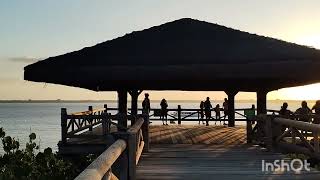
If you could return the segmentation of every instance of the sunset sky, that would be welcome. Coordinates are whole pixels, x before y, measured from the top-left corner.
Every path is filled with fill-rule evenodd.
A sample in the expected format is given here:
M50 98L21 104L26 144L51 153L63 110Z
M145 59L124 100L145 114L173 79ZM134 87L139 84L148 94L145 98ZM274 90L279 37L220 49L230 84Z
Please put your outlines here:
M249 32L310 46L320 49L320 0L303 1L299 0L270 0L266 1L248 0L221 1L215 0L160 0L156 1L144 0L129 1L103 0L75 0L47 1L39 0L27 1L9 0L11 1L0 1L0 100L27 99L67 99L71 100L84 99L116 99L116 93L100 92L94 92L82 89L50 84L28 82L23 80L23 67L38 60L76 50L118 37L130 32L140 30L185 17L197 19L219 24ZM269 93L268 99L320 99L320 84L307 85L309 86L283 89ZM207 96L222 100L226 95L222 92L164 92L151 92L151 96L155 99L165 97L169 99L202 99ZM236 99L255 99L255 93L240 93Z

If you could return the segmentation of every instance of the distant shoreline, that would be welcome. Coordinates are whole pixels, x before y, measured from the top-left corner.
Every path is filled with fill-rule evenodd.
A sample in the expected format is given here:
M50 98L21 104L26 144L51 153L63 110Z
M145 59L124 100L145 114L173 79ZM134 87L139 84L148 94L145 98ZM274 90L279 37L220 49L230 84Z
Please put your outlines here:
M118 101L116 100L0 100L0 103L115 103ZM268 102L300 102L303 100L268 100ZM199 102L202 100L169 100L167 101L174 102ZM240 102L244 103L249 102L247 103L256 102L256 100L255 100L236 100L236 102ZM306 100L306 101L310 102L314 102L317 100ZM154 100L151 99L152 102L157 101L162 101L157 99ZM216 101L224 101L221 99L218 100L213 100L213 102ZM128 102L131 102L129 98ZM141 102L140 100L139 102Z

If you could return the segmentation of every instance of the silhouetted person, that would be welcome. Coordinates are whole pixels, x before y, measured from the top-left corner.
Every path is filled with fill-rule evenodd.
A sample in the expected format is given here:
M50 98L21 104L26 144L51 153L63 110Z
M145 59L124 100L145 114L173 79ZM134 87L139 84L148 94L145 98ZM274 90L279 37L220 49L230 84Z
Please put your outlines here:
M204 118L204 103L202 100L200 103L200 117L202 121L202 124L205 124L203 120ZM199 123L200 125L200 121L199 119Z
M311 118L310 117L311 113L312 113L310 108L308 106L306 101L302 101L301 106L301 107L296 110L295 115L299 116L298 117L297 120L305 122L310 122ZM302 131L305 135L307 139L307 131Z
M320 100L317 100L316 103L312 108L312 110L316 111L315 112L315 116L313 122L315 124L320 124Z
M168 105L166 100L164 99L162 99L160 104L161 108L161 114L160 119L162 119L163 125L168 125L167 122L167 109Z
M290 117L292 113L291 111L287 109L288 107L288 103L286 102L284 102L279 112L280 117L281 117L285 118L290 119Z
M306 101L302 101L301 106L301 107L296 110L295 114L298 115L298 120L301 121L306 122L310 122L310 117L309 117L311 113L311 110L308 106Z
M291 117L292 112L289 110L288 109L288 103L286 102L284 102L279 112L280 117L287 118L285 119L290 119ZM287 127L283 125L280 125L279 129L280 131L278 135L281 135L285 131Z
M221 121L220 110L220 106L218 103L214 109L216 115L215 120L216 118L215 125L218 119L219 121L220 119L220 124L221 126Z
M245 109L244 112L244 116L248 119L246 120L251 121L252 124L256 123L254 122L255 116L255 106L256 105L252 104L251 108Z
M211 98L207 97L205 103L204 101L204 105L206 120L206 126L209 126L209 121L211 118L211 112L212 106L210 100L210 99Z
M228 99L226 98L224 98L223 106L224 116L223 125L226 125L225 120L227 117L229 112L228 111Z
M145 93L145 97L142 103L142 105L143 111L142 109L143 114L148 114L149 116L150 108L150 103L149 94L147 93Z

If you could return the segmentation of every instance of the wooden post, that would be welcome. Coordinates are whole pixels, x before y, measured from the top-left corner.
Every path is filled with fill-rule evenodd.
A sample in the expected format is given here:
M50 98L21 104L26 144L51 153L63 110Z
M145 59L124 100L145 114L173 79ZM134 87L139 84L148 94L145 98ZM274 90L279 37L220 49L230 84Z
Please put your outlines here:
M264 116L263 118L265 126L265 130L266 138L265 140L266 146L269 151L273 151L273 142L272 127L272 119L270 117Z
M103 135L108 135L106 134L110 133L108 127L108 123L107 125L108 121L108 115L105 111L102 115L102 131Z
M252 143L252 121L248 119L247 118L246 124L247 122L246 126L247 124L246 129L247 133L246 131L247 134L247 142L248 144Z
M127 149L120 155L119 159L120 158L119 176L119 180L128 180L128 149Z
M234 127L235 125L235 97L238 92L239 91L234 90L230 90L225 92L228 96L228 127Z
M104 104L104 109L105 109L103 113L102 114L102 127L103 135L107 135L107 134L111 132L109 132L108 123L108 117L107 104Z
M267 95L268 91L266 90L260 90L258 91L257 92L257 114L267 114Z
M292 143L293 144L295 145L296 143L296 133L294 128L292 127L290 127L291 131Z
M130 90L129 93L131 96L131 114L133 117L137 115L138 109L138 98L142 91L143 90ZM132 118L131 120L131 124L132 126L135 122L135 118Z
M108 109L108 108L107 104L104 104L104 108L105 110L103 111L107 113Z
M127 127L127 91L125 90L119 90L118 93L118 114L120 115L118 120L118 124L124 127ZM118 130L120 130L119 128Z
M319 149L319 133L318 132L314 132L314 148L316 153L319 153L320 152Z
M120 180L128 180L128 171L129 173L128 164L129 160L128 155L129 155L128 150L128 145L129 147L128 140L128 134L129 133L121 131L123 132L118 131L118 132L113 133L113 135L116 141L120 139L124 140L126 143L126 147L124 151L121 154L118 159L113 165L113 169L115 174L119 179Z
M88 111L91 111L90 115L91 113L92 115L93 107L92 106L88 106ZM90 120L90 126L91 124L92 126L93 121L94 120L90 118L89 122ZM93 129L93 127L91 126L89 128L89 131L92 131Z
M64 145L66 143L67 127L67 109L65 108L61 108L61 140Z
M177 110L178 116L178 124L181 125L181 105L178 105L178 112Z
M128 179L131 180L135 180L136 178L136 148L137 150L136 138L137 134L135 133L128 133L127 141L127 145L128 161Z
M149 136L149 115L145 114L143 114L144 122L142 126L142 131L143 139L145 143L144 147L143 152L148 152L149 150L150 137Z

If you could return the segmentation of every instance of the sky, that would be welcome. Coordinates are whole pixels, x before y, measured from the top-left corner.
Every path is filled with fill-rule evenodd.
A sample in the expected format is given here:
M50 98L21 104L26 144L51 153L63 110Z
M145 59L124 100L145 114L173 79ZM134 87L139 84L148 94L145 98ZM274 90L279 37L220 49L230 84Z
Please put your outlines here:
M230 1L220 0L160 0L156 1L144 0L127 1L105 0L61 0L57 1L41 0L23 1L12 0L0 2L0 100L15 100L36 99L40 100L51 99L59 99L78 100L91 99L95 100L108 99L116 99L116 92L94 92L78 88L49 84L28 82L23 80L23 67L39 60L73 51L124 35L131 32L147 28L185 17L197 19L219 24L249 32L310 46L320 49L320 0L303 1L299 0L270 0L266 1L248 0L234 0ZM288 99L297 100L320 99L320 84L307 85L309 86L283 89L268 93L268 99ZM222 92L185 92L171 91L153 92L148 91L155 100L164 97L168 99L202 99L207 96L217 99L223 99L226 95ZM239 93L236 99L255 99L256 95L252 93Z

